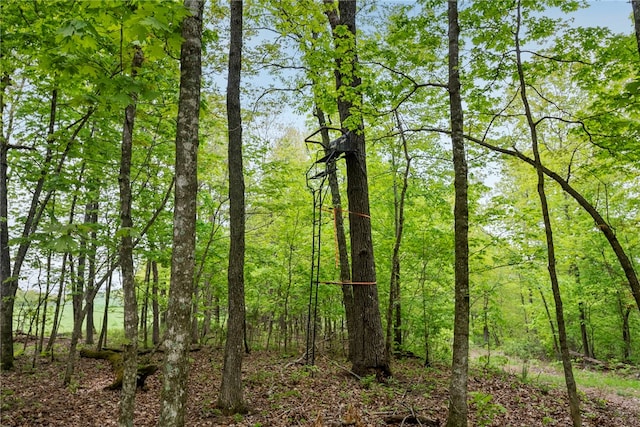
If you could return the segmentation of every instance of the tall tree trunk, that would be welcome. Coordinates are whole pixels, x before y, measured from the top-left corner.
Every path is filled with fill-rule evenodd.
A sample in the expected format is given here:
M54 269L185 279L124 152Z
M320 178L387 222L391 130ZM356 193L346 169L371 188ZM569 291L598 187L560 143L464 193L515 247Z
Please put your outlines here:
M125 340L123 356L123 371L122 392L120 398L120 411L118 422L120 426L132 427L134 415L137 368L138 319L135 275L133 259L133 241L132 236L133 224L131 212L132 199L131 186L131 166L133 146L133 134L136 111L137 93L131 93L132 101L126 108L122 137L119 181L120 191L120 230L121 234L120 247L120 263L124 303L124 318ZM143 54L141 48L136 47L132 61L131 78L135 79L138 70L141 66L143 61Z
M47 250L47 264L46 268L47 272L46 283L45 296L42 310L41 327L38 344L36 349L38 353L42 353L44 346L44 338L47 319L47 314L49 297L51 292L51 281L52 259L52 250Z
M79 250L77 260L77 267L76 274L73 274L73 261L71 264L73 290L72 293L72 302L74 317L75 320L78 316L83 307L83 301L85 298L85 283L86 261L87 245L86 238L82 237L80 241ZM79 192L80 188L85 186L83 183L86 163L83 160L78 179L78 183L75 190ZM87 219L86 211L85 210L84 225L86 225Z
M7 192L8 180L7 171L8 167L7 158L9 143L3 136L0 148L0 176L2 187L0 194L0 214L2 219L3 228L0 232L2 247L1 251L2 259L0 263L0 310L0 370L10 370L13 366L14 355L13 346L13 313L15 300L21 268L30 244L28 237L34 230L37 225L39 215L38 208L42 208L41 197L49 167L53 159L53 146L55 139L53 135L55 130L58 90L53 89L51 94L47 149L40 176L33 191L30 208L24 226L22 235L23 241L19 246L14 261L13 271L6 265L10 263L10 257L8 233L8 207ZM5 74L2 81L2 94L9 83Z
M631 0L631 2L633 13L635 30L637 46L638 48L638 52L640 55L640 0Z
M389 304L387 314L387 331L386 344L387 352L402 353L401 298L400 275L400 250L404 228L404 208L411 162L411 158L408 153L407 142L399 115L395 110L395 116L401 137L403 151L405 163L400 192L398 195L396 174L395 155L393 153L394 173L394 206L395 238L392 254Z
M111 275L107 280L106 288L105 293L105 301L102 321L102 325L98 341L96 348L99 351L107 345L108 321L108 315L110 302L112 279Z
M590 345L588 337L587 326L587 317L585 305L584 301L580 301L578 305L580 318L580 325L581 335L583 347L583 354L588 357L594 358L593 352Z
M520 38L519 40L521 21L521 1L519 0L517 6L517 24L515 35L516 62L520 86L520 93L529 127L538 181L537 188L541 206L545 232L548 256L548 269L554 297L561 355L563 364L565 378L569 399L570 410L573 426L578 427L582 425L580 410L580 404L575 381L573 374L567 339L564 317L562 300L557 275L555 251L552 228L544 185L545 175L541 167L542 163L538 143L538 137L536 123L533 118L526 91L526 84L521 57Z
M222 381L217 405L226 414L246 412L241 375L243 353L243 342L245 338L244 266L245 260L245 193L242 154L242 126L240 96L240 89L243 31L243 0L234 0L230 6L230 37L227 96L228 138L229 197L230 209L230 241L228 275L228 317Z
M152 309L153 315L152 338L152 342L155 347L160 341L160 318L159 295L158 289L159 285L159 278L157 264L156 260L151 261L152 279Z
M557 358L561 357L560 347L558 341L558 336L552 316L550 312L548 303L541 288L537 288L540 294L548 321L550 325L550 329L552 333L553 339L554 354Z
M352 371L359 375L369 375L373 370L379 378L389 377L391 373L388 356L386 352L380 313L373 246L372 241L365 140L363 118L356 110L362 102L362 95L360 91L361 78L358 73L358 59L356 53L356 18L357 2L353 0L339 0L337 14L335 8L326 11L332 29L336 51L341 51L345 53L337 57L334 71L338 96L337 104L342 128L348 134L354 150L345 154L347 177L347 194L349 209L353 294L355 319L354 332L354 351L352 363ZM342 32L339 27L347 30ZM332 0L326 1L333 4Z
M197 155L198 149L201 76L202 34L202 19L204 0L185 0L184 4L191 14L182 21L181 69L176 141L175 178L175 194L173 228L173 247L171 263L171 281L170 285L165 344L166 349L163 367L163 383L159 427L183 427L186 407L188 373L189 369L188 350L190 343L189 328L195 266L195 235L197 180Z
M9 142L4 133L5 126L3 122L5 102L4 103L5 90L10 84L9 74L3 74L0 84L0 370L12 370L14 360L13 343L13 308L17 286L17 278L11 278L11 266L9 240L8 211L8 158Z
M204 339L209 332L211 316L211 311L210 307L211 299L211 290L209 278L205 279L202 286L203 312L203 319L201 332L199 334L198 325L198 320L196 315L198 304L198 293L206 262L209 256L209 252L219 226L217 220L222 204L222 202L216 209L211 217L211 227L208 238L206 242L205 249L201 257L201 261L197 268L194 281L195 291L192 318L192 339L194 343L198 343L199 339Z
M630 359L632 346L631 345L631 333L629 321L630 314L632 309L631 305L625 303L623 297L622 292L619 291L617 294L618 306L621 319L621 326L623 345L623 361L627 363Z
M460 90L461 86L459 71L459 32L457 0L448 2L448 29L449 51L448 55L450 112L452 146L454 170L455 203L454 207L455 259L455 310L453 356L450 386L450 395L449 412L447 420L447 427L467 426L468 407L467 402L469 336L469 279L468 216L468 197L467 193L468 183L463 130L463 111Z
M59 322L61 317L61 312L64 303L63 298L65 287L65 278L67 266L68 253L64 253L61 264L60 275L58 282L58 291L54 305L54 310L52 327L45 352L49 354L53 358L53 347L56 339L59 326Z
M334 217L336 237L338 248L340 275L340 279L347 326L348 336L348 360L353 362L353 358L355 345L355 328L356 314L354 309L353 294L353 286L348 284L351 280L351 276L348 250L344 225L344 218L342 212L342 205L339 185L335 165L335 158L326 166L330 172L328 178L331 193ZM324 147L328 150L330 139L323 110L316 106L316 114L321 130L321 136Z
M213 307L213 290L211 280L209 275L204 280L204 305L205 307L203 313L203 326L200 333L200 342L204 344L207 338L211 331L212 313Z
M94 321L94 301L89 297L94 294L93 290L95 286L96 270L97 232L95 227L98 221L98 203L96 199L87 204L87 209L85 222L92 225L92 229L88 245L88 267L87 286L86 299L87 309L85 342L92 345L94 341L94 332L95 328Z
M15 297L18 287L18 282L24 262L32 241L30 236L36 232L41 218L51 198L55 192L55 188L48 189L43 195L46 180L51 174L59 175L66 161L67 156L79 132L85 125L95 110L91 107L79 121L66 144L57 157L57 162L53 166L54 156L54 145L56 141L55 128L58 92L55 88L52 93L46 152L39 178L32 192L31 202L24 224L20 242L15 254L12 272L6 277L0 277L0 369L7 370L13 368L13 314ZM8 142L4 141L0 146L0 157L2 156L1 151L9 148ZM2 256L3 262L9 262L8 254ZM6 179L1 185L6 186ZM0 191L0 198L4 196Z
M148 321L149 303L151 287L151 261L147 260L145 268L144 284L145 286L143 300L143 304L141 309L140 320L140 328L142 331L142 340L144 348L148 348Z

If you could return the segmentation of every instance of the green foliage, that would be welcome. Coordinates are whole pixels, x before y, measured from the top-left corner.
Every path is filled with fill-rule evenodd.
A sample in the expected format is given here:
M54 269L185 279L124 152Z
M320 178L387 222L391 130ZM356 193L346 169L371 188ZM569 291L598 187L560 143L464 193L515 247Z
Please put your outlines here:
M470 400L470 405L474 408L477 418L476 422L478 426L489 426L493 424L495 418L500 415L506 413L506 408L499 404L493 402L493 395L481 392L469 392Z
M252 23L245 46L246 98L256 102L245 110L245 157L247 212L246 290L248 338L251 348L276 348L291 355L304 345L308 298L312 202L304 177L316 154L302 141L318 124L310 112L320 106L330 123L337 123L334 69L338 59L355 51L361 60L358 71L343 60L344 73L358 72L363 78L360 88L344 88L353 99L365 98L352 117L364 119L378 289L383 313L388 299L395 220L394 193L403 164L396 111L403 127L411 160L400 276L404 348L423 358L428 349L430 362L449 362L453 319L452 175L448 135L423 129L448 128L445 10L441 2L392 3L363 8L356 41L339 26L335 43L325 12L336 5L321 2L281 0L247 4L247 18ZM62 255L89 255L94 244L101 274L106 270L122 235L139 238L146 223L158 215L136 248L136 259L158 261L161 311L166 307L173 228L171 192L178 82L179 25L186 12L181 2L112 1L72 2L65 1L29 2L2 1L1 68L11 77L2 94L6 106L3 131L12 144L30 148L9 151L11 250L29 242L28 264L40 272L48 253L54 257L49 283L58 285ZM637 113L640 60L631 34L567 24L580 1L522 1L524 70L541 139L543 163L564 177L604 214L632 259L640 253L638 179L640 122ZM472 342L523 360L554 357L555 314L546 272L546 262L533 169L517 159L497 157L469 143ZM580 304L585 307L589 343L599 359L623 360L626 349L622 336L623 316L629 306L630 362L639 363L640 319L613 253L592 220L551 181L547 187L558 250L558 265L572 350L581 350ZM529 136L523 119L514 59L515 2L473 2L461 11L465 61L461 68L468 135L529 156ZM213 338L224 339L228 223L225 106L218 80L204 82L201 114L196 264L198 268L196 317L201 323L210 315ZM119 146L124 108L132 102L134 91L138 96L132 172L134 228L120 229L117 207ZM344 311L338 286L324 285L319 288L319 332L328 334L331 352L341 348ZM223 20L226 8L217 3L209 5L205 35L208 71L225 70ZM324 212L321 281L338 281L332 213ZM40 179L49 198L34 233L22 236L31 197ZM16 323L22 326L33 317L42 288L25 288L17 297ZM121 307L111 306L109 340L120 340ZM135 80L131 75L131 57L138 46L146 58ZM81 221L89 201L99 202L98 223ZM59 331L71 331L71 308L66 305ZM52 133L48 128L54 89L58 104ZM259 74L268 79L268 88L255 88L249 77ZM291 109L304 114L308 121L302 125L288 117ZM342 160L337 171L343 195L347 183ZM488 396L476 396L478 405L495 409ZM95 319L100 326L103 301L97 298ZM291 381L304 381L310 373L293 371ZM65 274L65 287L77 278ZM265 381L268 372L250 380Z

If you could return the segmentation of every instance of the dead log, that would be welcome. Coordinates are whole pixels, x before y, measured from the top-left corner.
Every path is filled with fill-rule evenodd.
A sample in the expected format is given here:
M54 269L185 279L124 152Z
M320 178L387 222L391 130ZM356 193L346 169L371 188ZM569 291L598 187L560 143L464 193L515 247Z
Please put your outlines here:
M580 353L574 351L570 351L570 356L581 361L582 363L600 368L600 369L607 370L611 369L608 363L603 361L586 356Z
M395 415L389 415L383 418L385 423L391 425L395 424L404 425L416 425L432 427L440 427L441 423L438 419L433 420L425 417L413 414L403 415L393 414Z
M123 372L123 368L122 353L111 350L103 350L99 351L87 349L83 349L79 352L81 357L106 360L109 362L116 375L116 377L113 383L104 389L117 390L122 388ZM138 365L136 383L138 388L145 390L145 382L147 378L152 375L158 370L158 366L154 364Z

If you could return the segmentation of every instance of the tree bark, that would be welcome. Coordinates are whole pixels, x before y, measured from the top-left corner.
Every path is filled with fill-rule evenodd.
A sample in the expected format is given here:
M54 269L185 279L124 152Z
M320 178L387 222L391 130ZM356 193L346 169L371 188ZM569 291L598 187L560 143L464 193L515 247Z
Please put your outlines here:
M4 133L5 128L3 123L5 102L4 103L5 90L10 84L9 74L3 74L0 84L0 370L9 370L13 368L14 355L13 346L13 309L17 287L17 278L11 278L11 267L8 224L8 158L9 142Z
M126 107L122 137L119 181L120 193L120 231L121 235L119 252L124 303L124 318L125 340L123 356L123 369L122 392L120 398L120 411L118 421L119 426L133 427L136 385L137 363L138 320L134 263L133 262L133 241L132 237L133 225L131 213L132 196L131 189L131 165L133 146L133 134L136 111L137 93L131 93L131 103ZM141 49L136 47L132 61L131 78L135 79L138 70L141 66L143 61L143 54Z
M554 353L557 358L561 357L560 356L560 347L558 343L558 336L547 302L542 289L538 288L544 308L546 313L547 319L550 325L550 329L552 333L553 341Z
M386 352L380 314L374 255L371 231L371 223L366 160L366 150L363 118L355 109L363 102L359 87L362 81L358 73L358 59L355 51L356 43L356 19L357 2L352 0L339 0L338 5L338 14L334 8L327 11L336 49L345 53L336 58L335 75L339 116L343 130L348 133L355 151L345 154L347 177L347 194L349 209L352 273L355 320L354 332L354 353L352 363L352 371L360 376L374 372L378 378L385 378L391 375L388 356ZM340 31L339 27L345 28L346 32ZM325 0L329 3L333 4L333 0Z
M152 309L153 315L152 338L152 342L155 347L160 341L160 318L159 295L158 289L159 285L159 278L157 264L156 260L151 261L152 283Z
M562 301L557 274L555 252L552 227L544 185L545 175L541 167L542 163L539 150L537 128L530 107L526 91L526 83L522 63L520 41L519 37L521 24L521 1L519 0L517 6L517 25L515 33L516 64L520 86L520 92L529 128L538 182L537 189L540 201L546 239L548 258L548 269L555 302L560 349L568 394L571 417L574 427L581 427L582 423L578 393L572 369L571 358L568 346Z
M586 357L595 358L588 338L587 323L587 317L585 305L583 301L580 301L578 305L579 306L580 324L581 335L583 347L583 353Z
M93 290L95 286L96 270L97 232L95 227L98 221L98 211L99 205L97 199L88 203L86 208L87 209L85 223L92 225L92 230L90 234L87 251L88 268L86 302L87 306L86 331L85 342L92 345L94 341L94 332L95 328L94 321L94 300L90 296L94 295Z
M342 204L339 185L335 168L335 158L327 167L330 172L328 178L332 201L339 260L341 286L348 334L348 360L352 362L355 349L355 315L353 297L353 286L347 283L351 281L350 264L342 211ZM321 131L321 136L323 144L328 149L330 142L330 138L326 123L324 112L320 107L316 106L316 114Z
M639 56L640 54L640 0L631 0L631 2L633 13L636 38Z
M404 207L408 186L408 182L411 163L411 158L408 153L407 142L399 115L395 110L395 116L400 134L405 163L402 179L400 194L398 194L396 178L397 172L395 168L395 154L393 154L394 172L394 200L395 240L392 254L391 267L390 292L387 314L387 326L386 347L388 354L392 351L397 354L402 353L402 330L400 272L400 250L404 228Z
M105 302L102 321L102 325L100 333L96 347L96 350L100 350L107 345L108 318L112 280L111 276L107 281L105 293Z
M243 357L243 344L245 337L244 267L245 261L245 191L242 156L242 127L240 95L243 25L243 0L234 0L230 6L230 37L227 96L228 138L229 199L230 207L230 240L228 274L228 308L227 337L225 347L222 381L217 405L225 414L242 413L246 411L243 393L241 372Z
M454 170L454 181L455 197L454 212L455 256L455 309L453 355L450 389L449 413L447 420L447 427L467 426L468 405L467 400L469 337L469 277L468 218L468 197L467 193L468 183L463 130L463 111L460 91L461 87L459 69L459 32L457 0L448 2L448 30L449 52L448 60L451 133Z
M161 409L159 427L183 427L185 419L188 373L189 369L188 350L190 343L189 331L195 262L195 235L197 180L197 155L198 149L201 76L202 34L202 17L204 0L185 0L184 4L190 13L182 22L182 35L180 85L176 140L175 179L175 195L173 225L173 248L171 262L171 274L165 344L166 349L163 367L163 384L161 396Z
M47 178L52 174L60 174L70 150L79 132L85 125L95 110L91 107L79 121L69 139L57 158L57 161L50 172L54 158L54 146L56 139L54 135L57 105L57 89L53 89L52 94L46 152L39 178L34 187L29 210L27 214L21 235L21 241L15 253L12 272L6 277L0 277L0 369L5 370L13 368L13 313L15 297L18 287L18 279L32 241L29 237L37 230L41 218L49 201L54 194L55 188L50 189L43 194ZM8 141L3 141L0 148L8 149ZM0 263L9 261L7 253ZM7 186L5 179L1 186ZM1 190L0 197L3 197Z

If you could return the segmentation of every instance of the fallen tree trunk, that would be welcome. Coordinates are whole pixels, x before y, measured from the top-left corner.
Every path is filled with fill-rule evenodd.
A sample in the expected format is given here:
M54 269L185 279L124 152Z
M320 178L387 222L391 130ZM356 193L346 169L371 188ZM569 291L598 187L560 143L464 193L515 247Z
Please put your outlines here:
M123 368L122 353L111 350L103 350L99 351L87 349L83 349L79 352L81 357L106 360L110 363L116 375L116 377L113 383L104 389L117 390L122 388L123 372ZM148 364L146 365L139 365L137 371L137 387L146 391L145 384L146 379L158 370L158 366L154 364Z
M407 415L397 415L391 415L384 417L384 422L388 424L412 425L416 425L432 427L439 427L442 425L438 419L433 420L425 417L413 414Z

